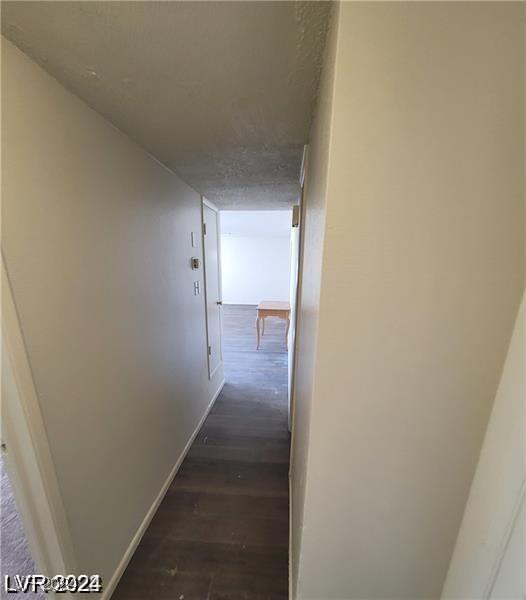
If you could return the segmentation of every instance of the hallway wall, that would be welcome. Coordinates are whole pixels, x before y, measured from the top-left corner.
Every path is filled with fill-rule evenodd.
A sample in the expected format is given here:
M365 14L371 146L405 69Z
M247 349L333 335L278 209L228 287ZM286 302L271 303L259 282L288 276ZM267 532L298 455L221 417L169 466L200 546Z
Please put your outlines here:
M316 110L306 157L303 203L302 260L300 267L300 280L298 288L294 396L292 401L293 421L291 444L291 534L290 539L291 571L290 576L291 598L300 597L297 589L299 573L304 520L304 513L311 418L311 406L315 391L314 371L317 359L317 344L322 276L322 261L325 230L325 214L327 199L328 168L331 133L335 57L338 25L338 13L335 3L331 11Z
M193 280L199 279L203 288L202 273L190 270L190 256L202 256L202 247L191 248L191 231L201 240L200 196L63 87L6 40L2 40L2 247L12 288L80 572L101 573L106 585L222 382L221 368L212 382L207 378L204 296L193 296Z
M318 241L316 255L305 253L301 315L301 336L315 344L315 350L299 352L292 480L293 495L304 486L305 493L293 499L293 582L299 599L438 599L455 541L524 284L524 38L522 5L510 3L342 3L339 7L332 117L324 117L328 129L322 137L315 127L311 151L318 173L319 198L306 197L314 213L322 215L326 188L326 219L310 237ZM322 95L321 114L326 115L328 100ZM324 181L324 161L328 161L327 187ZM306 407L311 392L310 419ZM322 259L321 280L316 273Z

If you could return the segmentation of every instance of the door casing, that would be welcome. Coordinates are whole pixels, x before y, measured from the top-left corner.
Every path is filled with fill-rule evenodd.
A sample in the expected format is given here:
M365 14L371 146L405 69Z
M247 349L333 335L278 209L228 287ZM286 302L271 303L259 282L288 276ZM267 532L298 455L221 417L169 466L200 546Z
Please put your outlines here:
M291 308L291 324L289 332L288 351L288 428L292 433L294 406L294 397L295 375L297 358L296 354L297 346L297 332L299 325L299 316L301 289L301 273L303 262L303 237L304 215L304 190L305 176L307 168L308 150L308 145L304 145L300 176L300 191L298 208L299 223L292 229L291 238L291 257L295 260L296 264L291 264L291 296L290 300Z

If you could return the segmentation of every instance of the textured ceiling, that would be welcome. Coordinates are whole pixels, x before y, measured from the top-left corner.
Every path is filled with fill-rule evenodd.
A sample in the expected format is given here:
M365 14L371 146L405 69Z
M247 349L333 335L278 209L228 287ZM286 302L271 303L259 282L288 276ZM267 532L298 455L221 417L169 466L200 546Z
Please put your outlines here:
M307 142L318 82L329 7L327 2L214 2L4 1L2 5L2 33L67 87L181 176L196 189L223 208L286 208L297 198L302 146Z

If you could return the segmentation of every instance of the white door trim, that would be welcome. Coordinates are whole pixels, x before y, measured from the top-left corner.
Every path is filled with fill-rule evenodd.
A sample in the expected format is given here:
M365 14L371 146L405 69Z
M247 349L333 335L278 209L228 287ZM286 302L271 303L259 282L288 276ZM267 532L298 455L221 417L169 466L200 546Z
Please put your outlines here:
M219 209L210 201L203 196L202 197L202 203L219 214Z
M4 259L2 254L1 279L2 295L2 434L6 445L5 463L17 505L36 567L42 573L48 575L77 573L77 564L65 510L62 499L32 373ZM70 594L59 594L63 598L69 598Z
M292 433L293 427L295 380L297 361L297 342L300 323L301 296L302 286L302 273L304 250L304 232L305 210L304 191L305 193L305 178L308 167L308 158L309 146L307 143L303 148L300 176L299 214L298 233L297 278L295 284L295 305L291 307L294 317L294 321L291 328L293 340L290 345L289 358L290 363L289 368L288 411L288 429ZM289 461L292 465L292 454Z

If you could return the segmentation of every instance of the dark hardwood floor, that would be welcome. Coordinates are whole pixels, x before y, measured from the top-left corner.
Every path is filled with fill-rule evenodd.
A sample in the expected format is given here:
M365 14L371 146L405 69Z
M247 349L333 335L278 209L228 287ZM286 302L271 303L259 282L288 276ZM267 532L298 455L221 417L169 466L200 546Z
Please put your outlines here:
M136 551L113 596L113 600L285 600L288 596L288 490L289 434L287 428L287 357L284 341L284 321L268 319L259 352L255 350L255 307L223 306L223 355L226 383Z

